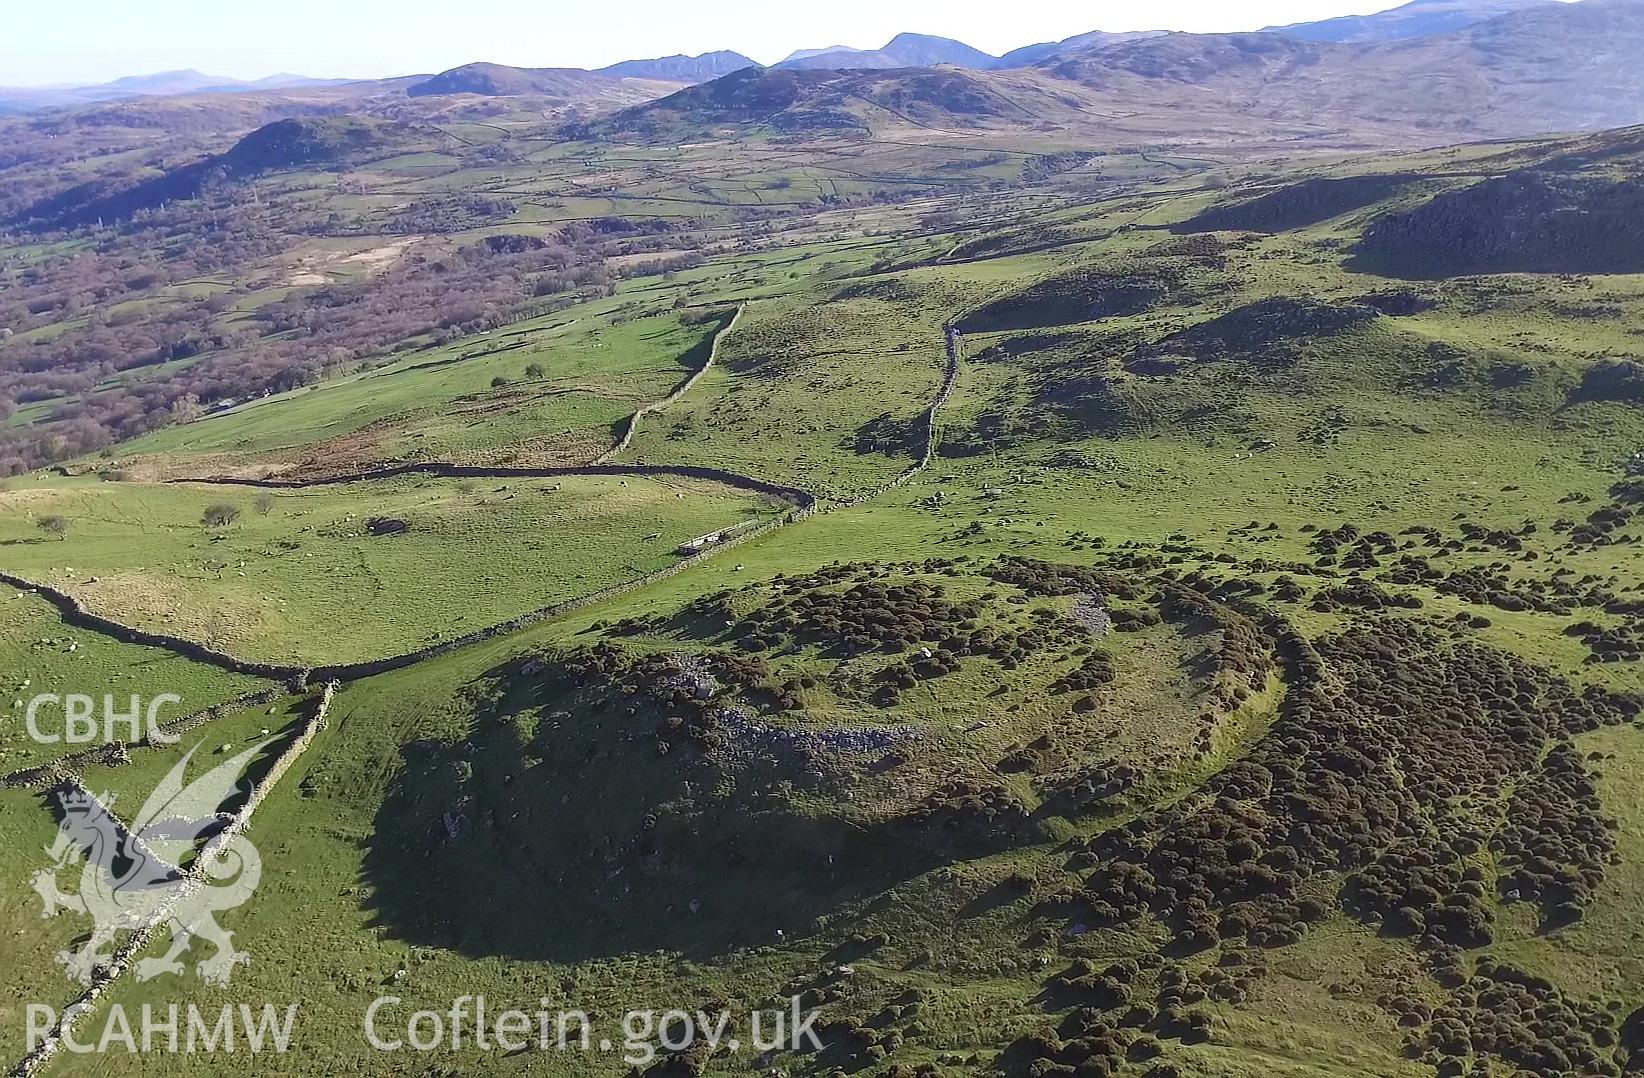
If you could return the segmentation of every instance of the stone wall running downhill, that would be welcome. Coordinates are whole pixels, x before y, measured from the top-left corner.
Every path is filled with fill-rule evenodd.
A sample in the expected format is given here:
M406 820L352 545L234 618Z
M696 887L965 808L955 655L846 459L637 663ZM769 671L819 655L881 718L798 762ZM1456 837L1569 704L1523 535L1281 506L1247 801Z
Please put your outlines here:
M961 334L954 325L944 326L946 353L944 377L938 392L922 415L920 422L925 433L920 455L908 469L868 493L840 503L840 507L853 507L875 499L905 484L929 467L934 459L938 444L938 419L940 411L949 401L956 386L961 367Z
M229 844L244 833L254 812L326 725L329 709L338 686L333 682L325 685L314 713L300 735L288 746L263 778L254 784L247 799L222 830L207 842L184 875L184 880L165 907L147 919L114 953L108 966L97 971L87 989L61 1013L58 1022L39 1046L29 1053L8 1073L14 1078L31 1078L45 1067L80 1021L94 1010L110 986L146 951L169 922L169 914L208 883L205 869Z
M604 465L628 449L641 421L646 415L658 412L676 403L696 385L700 380L715 364L722 343L734 329L746 308L745 302L737 307L729 321L716 332L707 357L702 366L692 373L666 397L661 400L641 407L625 421L622 434L617 443L594 461L594 465Z

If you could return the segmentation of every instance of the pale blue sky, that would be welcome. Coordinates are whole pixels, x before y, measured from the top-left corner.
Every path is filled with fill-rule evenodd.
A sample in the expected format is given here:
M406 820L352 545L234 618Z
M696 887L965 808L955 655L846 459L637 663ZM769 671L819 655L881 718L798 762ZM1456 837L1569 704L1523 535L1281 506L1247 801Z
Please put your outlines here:
M1230 31L1393 7L1399 0L1151 0L1147 3L1040 0L994 3L965 0L480 0L80 0L66 4L24 0L7 4L0 36L0 85L86 84L125 75L186 68L243 79L285 71L323 77L369 77L430 72L477 60L537 67L595 67L624 59L728 48L770 64L796 48L836 45L876 47L900 30L953 36L991 53L1093 30L1163 29Z

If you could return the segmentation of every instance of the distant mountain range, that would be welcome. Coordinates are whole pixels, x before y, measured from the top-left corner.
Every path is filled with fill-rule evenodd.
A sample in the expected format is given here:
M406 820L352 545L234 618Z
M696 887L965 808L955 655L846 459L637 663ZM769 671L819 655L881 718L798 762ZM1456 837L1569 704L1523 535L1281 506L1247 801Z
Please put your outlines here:
M951 38L917 33L900 33L878 49L862 49L840 45L796 50L771 67L773 71L846 71L923 69L944 66L979 71L1020 69L1088 55L1108 48L1161 38L1214 38L1227 36L1180 34L1163 31L1106 32L1094 31L1054 42L1035 43L995 56ZM1418 38L1456 31L1494 18L1539 8L1565 6L1558 0L1416 0L1408 4L1381 13L1269 28L1254 33L1309 42L1336 43L1383 42ZM596 70L593 74L700 84L731 73L760 67L754 60L735 52L714 52L695 57L679 55L652 60L629 61ZM458 92L441 88L470 82L465 79L447 79L448 71L418 93ZM492 93L497 91L476 87L466 92ZM453 71L464 72L481 65L466 65Z
M97 173L24 209L10 223L18 228L64 228L120 219L230 183L289 168L343 168L402 153L407 130L440 130L438 121L528 114L548 137L661 145L740 136L856 140L914 131L1054 131L1055 145L1078 148L1025 159L1023 174L1076 170L1099 148L1156 145L1344 150L1432 145L1644 124L1644 0L1584 0L1567 4L1504 0L1515 8L1443 33L1398 37L1426 15L1453 19L1461 0L1420 0L1392 13L1372 40L1324 40L1289 32L1084 34L991 58L952 40L904 33L877 50L820 49L767 68L726 52L631 61L597 71L474 63L436 74L338 84L288 75L235 84L195 72L172 72L80 90L104 99L3 125L0 135L27 136L38 147L118 129L185 134L209 150L147 165L135 184L128 170ZM1362 20L1336 27L1351 38L1369 32ZM239 140L223 152L221 138L229 133ZM512 105L487 98L525 97Z
M1167 31L1143 31L1116 33L1094 31L1059 41L1027 45L996 57L959 41L939 36L909 33L899 34L879 50L863 50L842 46L796 51L774 66L779 69L824 70L853 70L919 68L944 65L976 70L991 70L1027 67L1057 54L1161 35Z
M103 92L114 96L164 95L207 92L234 92L290 88L294 87L338 85L351 80L341 79L323 79L284 73L250 81L206 74L190 69L141 76L129 76L98 86L84 88L79 92Z
M919 67L892 70L781 65L742 71L609 116L577 133L670 142L749 123L787 134L866 133L889 121L950 128L1023 121L1079 125L1093 123L1110 134L1118 118L1149 132L1236 132L1247 138L1350 138L1404 145L1622 126L1644 122L1644 0L1586 0L1572 4L1533 5L1447 33L1371 42L1317 41L1278 33L1139 35L1117 41L1106 35L1053 48L1031 67L987 70Z
M170 96L205 93L231 93L342 85L350 81L345 79L321 79L289 74L278 74L250 81L210 75L191 69L185 69L138 76L127 76L106 83L88 86L62 86L15 88L0 87L0 111L24 111L89 104L146 96Z
M950 38L910 33L899 34L879 50L863 50L843 46L797 50L775 66L781 68L847 70L910 68L946 65L978 70L1023 68L1056 56L1163 35L1167 31L1139 31L1119 33L1096 31L1053 42L1031 44L997 57ZM1496 16L1557 3L1561 0L1415 0L1409 4L1380 13L1271 27L1261 31L1315 41L1344 42L1386 41L1455 31Z
M1191 41L1228 41L1230 35L1200 35L1150 31L1115 33L1096 31L1053 42L1030 44L997 57L954 39L918 33L900 33L878 50L839 46L795 51L774 66L774 70L825 71L918 69L945 66L979 71L1023 69L1066 62L1085 63L1093 54L1150 41L1172 43L1146 54L1167 65L1170 52L1192 51ZM469 63L420 80L406 92L413 98L447 94L569 96L596 88L588 79L641 80L693 86L760 65L740 52L718 51L694 56L678 55L617 63L593 71L571 68L522 68L490 63ZM1407 5L1378 13L1273 27L1245 36L1254 43L1263 39L1325 44L1353 44L1421 40L1462 30L1494 18L1565 6L1557 0L1415 0ZM286 73L249 82L185 70L122 78L97 86L0 89L0 114L109 102L138 97L262 92L348 85L350 80L316 79ZM1587 57L1571 57L1574 64L1586 63Z

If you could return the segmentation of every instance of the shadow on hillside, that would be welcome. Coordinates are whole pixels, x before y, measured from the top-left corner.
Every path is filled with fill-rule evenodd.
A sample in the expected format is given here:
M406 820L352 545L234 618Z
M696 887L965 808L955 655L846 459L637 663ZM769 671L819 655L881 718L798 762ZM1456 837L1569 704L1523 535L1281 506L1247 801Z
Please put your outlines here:
M672 951L700 961L743 948L795 941L817 932L817 918L852 906L955 858L927 832L896 824L866 828L821 811L803 811L764 780L726 780L704 755L683 749L660 755L654 735L630 731L633 717L598 711L564 722L573 732L521 732L511 718L485 720L465 742L416 741L401 749L401 767L377 816L362 868L373 924L395 938L470 955L568 963L635 952Z
M397 791L382 807L364 865L374 923L395 938L470 955L571 963L635 952L672 951L700 961L744 948L798 941L816 932L818 918L867 899L942 864L943 858L835 823L776 814L746 818L744 826L715 840L702 834L701 848L663 865L654 855L614 858L595 847L542 860L516 835L492 822L475 825L441 815L432 821L412 809L415 799ZM767 841L788 847L774 857L759 850Z
M706 317L692 327L701 331L703 335L684 352L677 357L677 364L688 371L696 371L706 363L712 353L716 337L731 321L734 313L721 313L713 316ZM667 335L665 330L655 335L659 337Z

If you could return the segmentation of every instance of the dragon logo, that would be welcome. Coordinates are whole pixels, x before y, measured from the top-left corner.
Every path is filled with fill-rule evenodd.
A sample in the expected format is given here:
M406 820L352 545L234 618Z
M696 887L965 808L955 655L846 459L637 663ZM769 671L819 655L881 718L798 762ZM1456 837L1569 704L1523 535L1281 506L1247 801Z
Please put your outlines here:
M57 838L45 851L56 867L35 873L32 883L44 902L43 918L67 909L92 918L93 932L80 948L61 951L56 957L71 979L88 986L115 961L117 935L130 932L133 941L169 926L172 946L164 956L145 958L136 963L137 977L145 982L166 973L184 974L182 958L197 936L213 944L216 953L197 962L196 970L208 984L226 986L236 965L249 962L249 955L234 948L232 935L216 924L214 913L239 907L253 894L262 874L259 855L222 807L236 794L246 764L274 739L270 738L223 762L185 786L184 775L200 744L191 749L152 793L129 828L112 812L113 797L98 798L77 785L65 785L54 793L62 817ZM77 894L65 894L57 888L57 874L78 857L84 861ZM192 854L188 867L178 867Z

